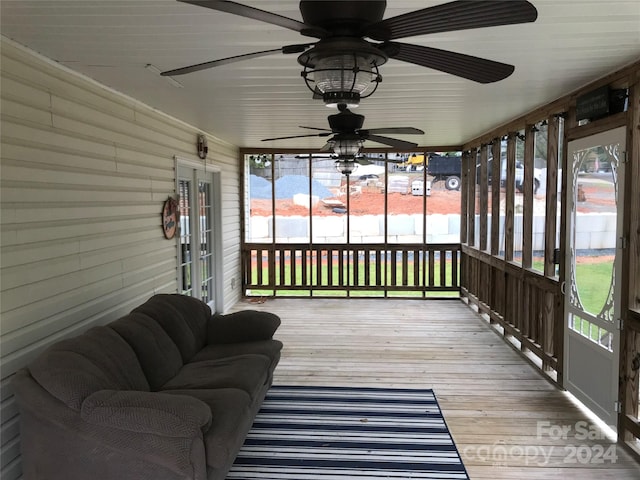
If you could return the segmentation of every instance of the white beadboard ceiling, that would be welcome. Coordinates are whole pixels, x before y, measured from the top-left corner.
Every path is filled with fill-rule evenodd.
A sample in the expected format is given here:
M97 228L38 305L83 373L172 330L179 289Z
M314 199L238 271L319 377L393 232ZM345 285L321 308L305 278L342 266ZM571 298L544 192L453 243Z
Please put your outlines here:
M324 145L322 137L262 143L262 138L310 133L297 127L301 125L326 128L326 116L334 112L312 98L301 77L296 55L277 54L176 77L184 88L177 88L145 66L150 63L162 71L211 60L305 42L307 37L283 28L171 0L1 0L1 34L68 67L240 147L312 148ZM365 115L365 128L413 126L425 130L425 136L400 137L424 145L459 145L523 113L544 104L640 58L640 0L531 0L540 13L535 23L436 34L409 38L401 41L460 52L515 65L515 74L500 82L484 85L392 59L380 69L384 79L374 96L363 100L357 112ZM242 0L247 5L301 20L297 0ZM388 0L385 18L445 2L435 0ZM381 147L371 141L364 146Z

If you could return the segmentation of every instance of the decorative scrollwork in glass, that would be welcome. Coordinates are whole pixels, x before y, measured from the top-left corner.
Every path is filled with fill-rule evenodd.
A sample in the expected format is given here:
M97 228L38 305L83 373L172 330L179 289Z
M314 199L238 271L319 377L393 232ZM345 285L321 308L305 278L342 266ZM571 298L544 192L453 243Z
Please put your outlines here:
M575 308L586 313L588 307L581 298L579 274L575 273L579 270L577 263L579 255L578 248L590 248L591 243L584 243L584 247L580 246L576 225L578 220L577 211L578 201L585 201L579 197L581 186L578 182L580 171L587 171L587 162L594 160L597 173L603 159L610 167L611 178L613 185L613 192L609 191L614 197L615 208L613 212L617 212L619 190L618 179L618 173L622 151L621 145L617 142L573 152L571 167L573 194L568 200L572 223L568 248L569 262L569 288L567 293L570 305ZM600 297L603 304L597 306L591 301L591 309L595 309L591 314L600 320L609 324L613 324L615 317L615 271L612 267L610 280L606 297ZM594 327L598 331L595 336L599 338L598 343L604 347L611 349L611 335L601 334L610 328L600 328L586 320L579 320L577 326L572 324L572 328L591 338L591 331ZM585 333L583 322L589 322L587 330L589 334ZM602 158L606 155L606 159Z

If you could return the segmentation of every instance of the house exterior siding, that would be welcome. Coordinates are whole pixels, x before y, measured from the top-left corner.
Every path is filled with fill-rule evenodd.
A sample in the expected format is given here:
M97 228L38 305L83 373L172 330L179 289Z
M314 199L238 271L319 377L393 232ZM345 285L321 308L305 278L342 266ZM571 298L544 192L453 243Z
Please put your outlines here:
M20 477L19 417L10 386L11 375L53 342L118 318L157 292L177 292L177 241L163 238L160 214L164 200L176 194L175 157L202 162L195 156L196 129L24 49L3 37L1 64L1 226L0 330L2 442L0 478L11 480ZM228 309L237 301L240 280L240 206L238 148L209 136L209 161L221 176L222 273L219 304Z

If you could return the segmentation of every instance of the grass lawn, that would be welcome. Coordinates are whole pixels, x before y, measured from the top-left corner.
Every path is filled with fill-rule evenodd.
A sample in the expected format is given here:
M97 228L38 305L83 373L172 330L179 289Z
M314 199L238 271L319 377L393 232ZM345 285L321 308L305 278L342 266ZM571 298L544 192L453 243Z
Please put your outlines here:
M599 314L606 301L611 284L612 266L612 261L605 261L596 263L578 263L576 266L576 282L581 302L585 310L593 314Z
M581 301L585 310L593 314L599 314L607 298L611 281L612 269L612 261L608 257L599 261L579 262L576 266L576 280ZM544 267L543 261L534 259L532 267L536 270L542 272Z
M275 295L282 296L309 296L312 290L289 290L285 288L290 285L302 285L314 287L322 286L322 289L313 288L313 296L319 296L346 297L346 292L339 287L340 270L337 264L332 265L332 280L329 282L329 268L327 264L323 264L319 279L316 265L314 263L307 271L307 279L303 279L300 264L295 271L295 280L293 277L290 263L286 262L281 276L280 265L276 264L275 277L279 287ZM365 266L362 258L358 263L358 274L356 279L353 271L347 271L346 262L343 268L343 280L349 287L368 287L372 290L350 290L350 297L384 297L384 286L376 287L377 282L389 285L393 284L390 272L385 275L383 264L380 269L380 281L376 282L377 276L375 261L371 260L368 273L369 277L368 282L365 282ZM407 290L388 291L386 296L395 297L423 297L423 292L410 289L414 287L414 263L407 263ZM429 297L459 297L459 292L432 291L425 294ZM452 268L451 261L445 261L445 285L452 285ZM403 286L403 274L400 261L397 266L395 285L399 287ZM433 286L441 286L440 279L440 263L436 262L434 266L434 277ZM251 290L252 295L273 295L273 290L255 289ZM263 279L268 279L268 269L266 266L263 270ZM252 281L257 284L257 272L254 272ZM419 271L419 286L422 282L423 272ZM427 270L426 283L429 281ZM280 283L280 277L285 280ZM330 289L333 285L335 290ZM460 281L456 279L456 284Z

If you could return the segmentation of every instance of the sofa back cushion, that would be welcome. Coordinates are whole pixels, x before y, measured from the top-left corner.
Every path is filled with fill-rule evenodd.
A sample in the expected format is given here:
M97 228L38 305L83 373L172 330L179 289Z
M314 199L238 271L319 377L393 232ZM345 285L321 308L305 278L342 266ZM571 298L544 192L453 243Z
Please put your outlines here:
M149 390L149 384L135 353L126 341L111 329L103 326L97 326L79 336L58 342L50 347L29 366L30 375L48 392L74 410L79 411L85 398L98 391L106 389L119 390Z
M158 390L162 385L175 376L183 365L182 357L178 348L171 338L155 319L138 312L133 312L107 325L117 332L131 347L136 355L152 391Z
M133 310L133 312L145 314L158 322L178 347L184 363L189 361L205 346L207 335L208 322L211 317L211 311L207 304L193 297L177 294L159 294L152 297L146 302Z

